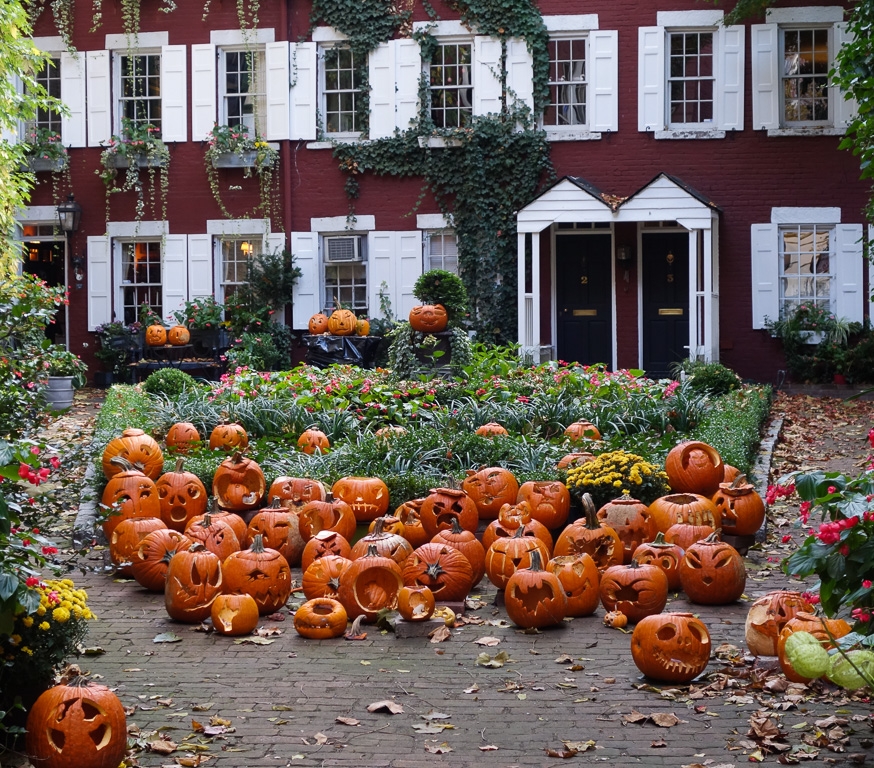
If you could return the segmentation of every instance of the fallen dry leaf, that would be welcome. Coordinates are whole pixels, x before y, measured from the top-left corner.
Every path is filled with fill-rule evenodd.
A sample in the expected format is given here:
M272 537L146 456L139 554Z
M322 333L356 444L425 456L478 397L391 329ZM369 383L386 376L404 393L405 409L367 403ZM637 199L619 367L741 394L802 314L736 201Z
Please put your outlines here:
M489 656L489 654L485 652L480 653L476 659L476 664L480 666L495 668L499 668L504 666L504 664L512 662L512 660L506 651L500 651L493 657Z
M445 626L440 626L429 633L430 643L439 643L447 640L451 638L451 632L449 628Z
M334 720L337 722L349 726L360 726L360 721L354 718L350 717L339 716Z
M403 706L392 700L384 700L372 703L367 707L367 711L370 712L386 711L392 714L398 714L404 712Z
M480 752L481 751L495 751L499 749L497 746L493 745L484 745L479 747Z
M495 637L491 636L485 636L472 641L476 644L483 646L490 647L498 645L501 641L500 638Z
M431 753L436 754L444 754L453 751L451 747L449 747L447 743L443 742L442 744L438 745L433 745L425 744L425 750Z
M546 748L546 755L550 757L566 759L573 757L577 754L576 750L567 749L563 750L557 750L550 748Z
M449 719L451 715L432 710L427 713L419 717L426 720Z
M667 743L662 739L658 739L658 740L651 742L650 748L660 748L667 747Z
M158 739L148 743L148 749L153 752L164 755L168 755L175 751L178 745L174 742L168 739Z

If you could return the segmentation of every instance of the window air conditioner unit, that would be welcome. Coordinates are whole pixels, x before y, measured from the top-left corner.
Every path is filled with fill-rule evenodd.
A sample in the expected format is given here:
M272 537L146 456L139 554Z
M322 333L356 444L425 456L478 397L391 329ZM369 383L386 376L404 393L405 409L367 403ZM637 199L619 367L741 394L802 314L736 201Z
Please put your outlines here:
M361 249L361 236L333 236L324 238L325 248L325 261L329 263L339 263L358 262L363 260L363 255Z

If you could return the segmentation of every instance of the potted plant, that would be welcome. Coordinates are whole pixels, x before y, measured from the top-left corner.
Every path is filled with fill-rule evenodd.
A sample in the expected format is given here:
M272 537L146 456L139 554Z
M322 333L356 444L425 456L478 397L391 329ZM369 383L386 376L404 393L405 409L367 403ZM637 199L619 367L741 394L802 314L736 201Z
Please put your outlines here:
M29 129L23 138L26 145L27 169L33 172L61 172L68 166L69 158L67 151L63 144L59 133L46 128Z
M110 322L97 327L96 331L98 347L94 354L109 370L95 372L95 385L105 387L112 383L116 377L120 383L128 381L129 375L128 363L132 361L132 354L141 346L140 337L141 326L139 322L128 325L118 322Z
M87 366L80 358L60 345L52 344L46 340L42 350L41 356L43 368L47 374L47 381L43 396L52 410L62 410L70 407L73 403L74 389L83 386L86 380Z
M227 347L225 328L227 324L223 319L225 308L222 304L218 303L213 296L203 296L186 302L182 309L174 311L173 314L178 324L185 326L190 332L191 343L199 356L213 356L220 350Z
M274 198L271 193L274 181L279 179L276 173L278 167L279 151L257 134L251 136L244 125L215 125L206 138L205 166L212 193L223 214L229 218L236 218L227 209L221 197L218 168L243 168L243 178L251 178L253 170L258 175L260 191L260 202L250 217L255 217L254 213L268 218L274 204Z

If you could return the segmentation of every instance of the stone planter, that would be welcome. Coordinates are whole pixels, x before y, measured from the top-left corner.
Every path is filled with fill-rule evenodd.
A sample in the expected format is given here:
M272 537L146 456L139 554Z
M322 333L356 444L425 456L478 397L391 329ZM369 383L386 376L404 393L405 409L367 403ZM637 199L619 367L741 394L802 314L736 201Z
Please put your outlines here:
M136 155L133 165L138 168L162 168L166 166L166 159L159 157L152 157L146 154ZM117 169L126 169L131 167L131 161L128 156L120 154L116 154L110 160L111 165Z
M44 392L44 396L50 408L55 411L65 410L72 406L74 397L73 376L50 376Z
M45 172L62 172L66 165L66 158L56 158L56 159L37 157L29 157L26 164L26 169L34 173Z
M258 151L249 151L249 152L237 153L230 152L222 153L212 158L212 164L214 168L244 168L265 167L271 164L269 157L262 157L260 163L258 160Z

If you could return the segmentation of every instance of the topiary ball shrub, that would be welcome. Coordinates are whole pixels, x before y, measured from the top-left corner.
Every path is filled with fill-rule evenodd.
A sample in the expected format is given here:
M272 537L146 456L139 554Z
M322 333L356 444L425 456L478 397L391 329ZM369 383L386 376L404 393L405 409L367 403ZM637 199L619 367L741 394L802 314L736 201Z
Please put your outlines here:
M153 395L163 395L169 397L174 397L197 387L197 383L193 377L183 371L173 368L162 368L149 375L143 385L145 391Z
M468 311L468 297L466 287L459 276L446 270L435 269L424 272L417 280L413 289L413 295L424 304L442 304L447 311L450 325L457 324Z

